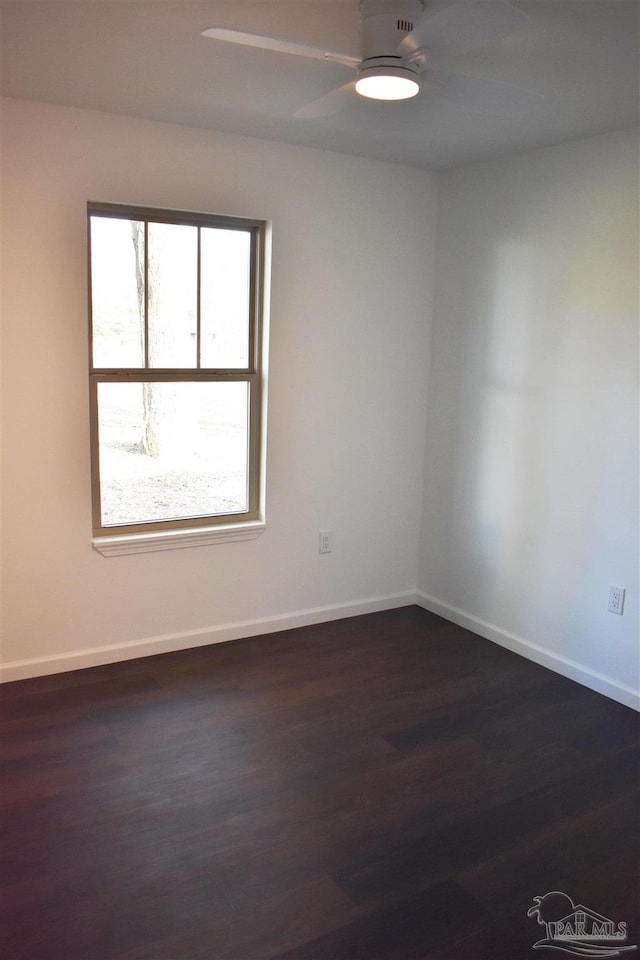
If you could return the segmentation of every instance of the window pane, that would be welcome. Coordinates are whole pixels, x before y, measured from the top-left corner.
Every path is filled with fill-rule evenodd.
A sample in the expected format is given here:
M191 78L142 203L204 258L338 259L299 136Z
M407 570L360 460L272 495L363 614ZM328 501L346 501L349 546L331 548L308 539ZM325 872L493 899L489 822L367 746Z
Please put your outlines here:
M251 248L251 236L249 232L214 228L201 228L201 366L213 368L244 368L248 367L249 349L250 262Z
M197 228L193 226L150 222L148 226L148 343L150 367L184 368L197 367Z
M98 405L100 480L102 525L109 526L245 512L248 508L248 410L249 386L246 382L218 383L118 383L98 383Z
M144 224L126 219L90 216L91 242L91 270L93 367L141 367L143 363L144 323L144 273L140 277L141 286L139 290L136 269L136 243L141 244L140 255L144 257Z

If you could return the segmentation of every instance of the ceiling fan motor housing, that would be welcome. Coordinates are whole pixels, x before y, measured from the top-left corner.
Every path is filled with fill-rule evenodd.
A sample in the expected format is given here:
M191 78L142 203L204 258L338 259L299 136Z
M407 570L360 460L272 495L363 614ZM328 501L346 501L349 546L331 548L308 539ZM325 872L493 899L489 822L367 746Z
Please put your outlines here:
M404 65L403 57L398 53L398 45L417 25L422 17L424 6L422 0L360 0L362 20L362 67L366 68L375 65L370 61L378 61L375 66L386 65Z

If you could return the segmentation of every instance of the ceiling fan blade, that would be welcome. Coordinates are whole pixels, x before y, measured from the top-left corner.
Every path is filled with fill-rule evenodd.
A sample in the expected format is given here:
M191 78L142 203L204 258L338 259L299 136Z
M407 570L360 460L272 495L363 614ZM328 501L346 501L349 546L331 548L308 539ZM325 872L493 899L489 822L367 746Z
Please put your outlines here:
M469 109L483 112L502 119L518 119L527 115L543 103L545 98L540 94L517 86L492 79L438 70L433 76L429 85L429 92L439 97L456 102Z
M202 31L202 36L231 43L282 53L338 63L354 68L359 67L360 59L355 57L285 40L213 26Z
M400 44L398 49L401 55L407 57L424 48L452 56L457 56L473 49L481 47L521 28L530 19L506 0L459 0L431 15L427 14L414 30Z
M312 101L294 113L294 117L298 119L316 119L332 115L347 107L355 89L355 81L345 84Z

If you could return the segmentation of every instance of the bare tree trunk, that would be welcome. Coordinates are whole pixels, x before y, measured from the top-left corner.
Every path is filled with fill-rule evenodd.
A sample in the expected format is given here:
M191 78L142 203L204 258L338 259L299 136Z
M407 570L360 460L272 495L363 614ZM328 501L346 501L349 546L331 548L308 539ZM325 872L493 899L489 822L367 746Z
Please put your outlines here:
M142 383L143 413L143 434L140 442L141 450L145 455L155 458L160 457L163 413L162 393L157 388L161 385L154 383ZM136 277L140 323L141 354L145 354L145 228L144 223L132 220L131 227L136 263ZM156 272L150 262L147 266L147 278L149 286L147 307L150 316L152 313L157 292Z

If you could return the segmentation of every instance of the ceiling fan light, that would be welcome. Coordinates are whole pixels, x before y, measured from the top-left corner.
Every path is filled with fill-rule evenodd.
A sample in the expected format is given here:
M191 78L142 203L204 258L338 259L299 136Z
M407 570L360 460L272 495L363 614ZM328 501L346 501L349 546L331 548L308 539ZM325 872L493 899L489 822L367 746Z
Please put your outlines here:
M387 101L395 101L409 99L417 95L419 91L419 83L412 72L402 67L377 66L362 69L355 85L355 89L359 95L371 99Z

